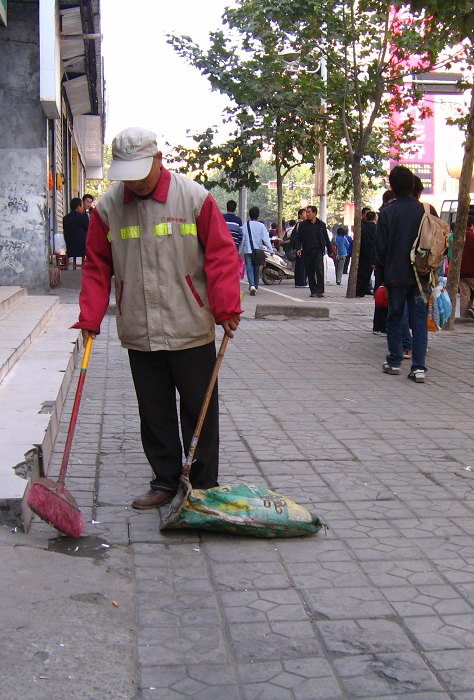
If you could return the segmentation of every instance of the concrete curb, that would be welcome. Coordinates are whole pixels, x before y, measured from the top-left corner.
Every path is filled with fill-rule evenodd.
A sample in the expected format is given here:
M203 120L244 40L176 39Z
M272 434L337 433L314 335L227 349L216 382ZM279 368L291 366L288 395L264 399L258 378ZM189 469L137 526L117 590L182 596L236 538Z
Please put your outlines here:
M255 318L281 317L290 318L302 318L325 319L329 319L329 308L309 304L301 305L291 305L285 304L277 305L257 304L255 311Z

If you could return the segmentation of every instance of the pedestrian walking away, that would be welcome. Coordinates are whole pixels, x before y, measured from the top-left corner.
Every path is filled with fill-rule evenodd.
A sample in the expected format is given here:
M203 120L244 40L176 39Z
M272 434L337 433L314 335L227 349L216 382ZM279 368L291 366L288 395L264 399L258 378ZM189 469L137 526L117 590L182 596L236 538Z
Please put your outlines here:
M243 236L242 229L242 220L235 212L237 208L237 202L234 200L229 200L226 205L226 211L223 215L230 231L237 249L237 251L240 251Z
M117 331L122 345L127 350L139 408L142 445L154 474L149 491L131 502L135 509L159 507L170 501L178 489L184 454L188 451L215 361L215 324L220 324L231 338L238 326L241 314L238 254L226 223L213 198L202 186L183 176L168 171L163 165L155 134L142 128L129 128L117 135L112 144L112 161L107 178L118 182L99 199L91 216L80 298L80 317L74 327L82 329L84 341L100 332L101 323L108 307L112 276L115 282ZM212 397L191 473L192 487L206 489L217 485L219 449L218 396L216 387ZM180 399L180 422L177 415L176 391Z
M307 219L299 224L295 237L296 241L296 253L298 257L303 257L309 284L311 297L324 297L324 253L326 252L332 258L333 252L327 231L326 224L317 218L317 207L311 205L307 207Z
M404 166L395 166L389 176L390 185L396 199L380 211L377 227L375 264L378 275L378 282L385 284L389 293L388 312L386 321L388 353L382 368L385 373L395 375L399 374L403 355L402 327L405 304L407 304L409 316L409 325L412 331L412 356L411 368L408 378L418 383L424 383L427 369L425 363L428 335L427 329L428 305L418 287L410 260L410 251L417 235L424 211L423 206L413 194L414 180L412 172ZM422 280L423 291L428 293L428 280Z
M334 260L335 265L336 283L337 285L341 285L345 261L349 251L349 246L345 234L345 230L343 227L339 227L334 238L334 243L336 250Z
M259 284L259 267L253 263L252 249L260 249L267 250L272 253L272 246L269 234L264 224L258 220L260 213L259 207L252 207L249 211L249 220L243 228L243 236L242 247L244 254L250 295L254 296L258 290Z

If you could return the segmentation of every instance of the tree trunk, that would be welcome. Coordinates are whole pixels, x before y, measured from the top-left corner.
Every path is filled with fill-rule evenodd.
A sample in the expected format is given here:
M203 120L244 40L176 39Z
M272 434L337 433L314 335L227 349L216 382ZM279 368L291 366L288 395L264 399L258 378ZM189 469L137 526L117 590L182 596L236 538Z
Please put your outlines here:
M355 298L356 294L357 276L360 252L361 230L362 186L360 160L359 156L354 156L351 169L351 173L353 185L354 209L354 218L353 239L350 268L346 298Z
M470 206L470 187L474 163L474 85L471 91L471 99L462 167L459 182L458 205L451 256L447 285L447 289L451 299L453 310L450 320L445 326L445 330L453 330L454 326L461 262L465 238L467 220Z

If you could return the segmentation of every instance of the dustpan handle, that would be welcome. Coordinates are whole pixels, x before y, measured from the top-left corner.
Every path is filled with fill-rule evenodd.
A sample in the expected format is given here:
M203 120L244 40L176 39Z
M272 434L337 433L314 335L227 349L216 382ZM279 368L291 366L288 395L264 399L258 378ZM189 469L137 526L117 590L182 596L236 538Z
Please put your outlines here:
M66 473L74 434L75 427L77 420L82 393L93 343L93 337L89 335L85 348L77 387L69 426L58 481L58 485L64 486Z
M196 427L192 438L187 456L182 469L182 476L188 478L194 458L203 424L206 417L212 394L214 390L219 371L229 339L228 335L224 334L216 359L215 363L199 415Z

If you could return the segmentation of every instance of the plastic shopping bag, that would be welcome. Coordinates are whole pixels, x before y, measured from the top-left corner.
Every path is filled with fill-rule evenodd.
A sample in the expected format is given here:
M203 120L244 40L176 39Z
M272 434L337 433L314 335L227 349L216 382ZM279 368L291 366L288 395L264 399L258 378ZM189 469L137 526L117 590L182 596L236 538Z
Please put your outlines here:
M452 304L451 299L448 292L446 288L447 279L444 277L440 277L439 280L440 292L437 300L439 312L440 320L440 325L442 329L449 320L451 316L452 312Z
M450 319L452 311L452 305L450 297L445 286L446 282L446 278L440 277L437 285L433 288L429 302L428 321L428 329L429 331L442 329Z
M377 308L388 308L388 291L385 285L381 284L375 291L373 297L374 295L374 301Z

